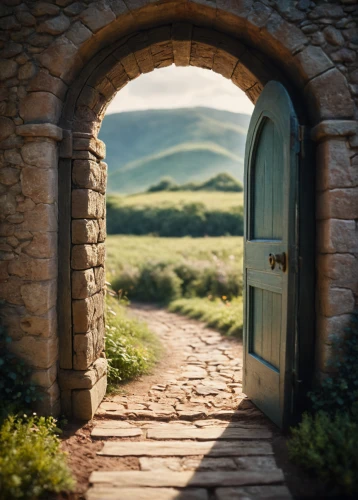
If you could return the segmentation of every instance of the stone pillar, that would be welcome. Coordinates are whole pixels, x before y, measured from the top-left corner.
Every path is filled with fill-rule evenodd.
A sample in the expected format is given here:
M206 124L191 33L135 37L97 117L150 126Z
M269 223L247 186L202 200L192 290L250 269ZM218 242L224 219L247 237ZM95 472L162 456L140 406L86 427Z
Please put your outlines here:
M358 232L354 219L358 220L358 173L355 163L355 151L350 148L349 142L358 130L358 124L354 121L327 120L322 122L313 129L313 139L318 141L316 162L317 168L316 186L317 196L316 207L317 229L317 318L316 366L318 378L329 371L329 360L332 353L332 335L344 335L345 328L350 320L350 315L356 306L358 298Z
M72 316L67 322L67 333L65 327L64 336L61 340L60 382L63 410L77 418L90 420L106 392L106 373L107 365L104 355L104 299L105 277L104 263L105 259L105 195L107 172L107 165L102 161L105 156L105 144L86 133L78 132L73 134L71 151L67 151L63 156L70 156L68 168L71 175L71 202L69 208L71 223L68 234L70 263L65 261L63 265L70 266L69 283L62 283L64 295L71 298L67 313ZM65 248L67 244L64 235L62 241ZM69 296L67 286L72 290ZM63 272L66 276L66 267Z
M62 139L62 130L56 126L48 123L36 124L20 124L16 128L17 139L12 148L6 148L2 156L1 181L1 248L2 252L0 296L5 302L2 307L1 314L5 327L13 339L10 348L32 368L32 380L39 388L43 398L36 403L36 409L43 414L58 414L60 410L57 380L58 341L57 336L57 313L56 309L57 291L57 178L58 153L57 142Z

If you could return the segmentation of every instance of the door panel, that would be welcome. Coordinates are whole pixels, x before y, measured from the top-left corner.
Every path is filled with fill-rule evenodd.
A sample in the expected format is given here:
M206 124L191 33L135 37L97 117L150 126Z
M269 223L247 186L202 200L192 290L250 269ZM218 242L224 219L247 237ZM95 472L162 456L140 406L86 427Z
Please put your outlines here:
M296 324L297 237L296 233L298 154L299 150L298 123L289 95L283 86L277 82L268 82L257 103L251 120L246 144L245 163L245 232L244 241L245 257L244 262L245 302L244 355L244 391L279 427L285 427L290 419L292 411L292 375L294 367Z

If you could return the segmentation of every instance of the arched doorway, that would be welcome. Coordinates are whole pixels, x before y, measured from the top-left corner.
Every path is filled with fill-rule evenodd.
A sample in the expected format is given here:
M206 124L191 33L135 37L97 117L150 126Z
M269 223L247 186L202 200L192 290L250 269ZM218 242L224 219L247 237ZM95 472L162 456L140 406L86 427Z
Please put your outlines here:
M60 160L59 193L61 220L59 249L61 263L59 297L62 304L59 322L61 335L60 364L64 399L68 398L71 391L71 400L64 404L74 416L85 418L92 415L104 394L106 385L105 370L105 360L100 356L103 349L104 327L103 309L104 291L105 187L106 167L104 163L105 147L97 136L106 108L112 97L132 79L143 73L173 64L182 65L191 65L213 70L232 80L234 84L242 88L255 103L265 84L273 78L289 86L298 103L300 97L287 80L273 65L262 62L255 51L218 31L185 23L177 23L133 34L101 51L91 63L91 71L80 77L71 90L62 119L62 128L67 131L67 143L72 140L72 147L65 150ZM89 379L88 372L95 374L92 386L84 390L75 386L80 377Z

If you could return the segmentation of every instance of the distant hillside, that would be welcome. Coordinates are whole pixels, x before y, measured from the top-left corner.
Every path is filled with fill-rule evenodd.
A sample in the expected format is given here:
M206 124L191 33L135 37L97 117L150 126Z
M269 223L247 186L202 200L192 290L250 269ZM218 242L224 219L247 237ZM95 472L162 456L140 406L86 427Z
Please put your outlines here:
M245 115L207 108L182 108L182 109L137 111L112 114L105 117L99 136L107 145L107 161L109 168L108 191L113 192L132 193L145 190L165 176L170 176L179 184L194 181L203 181L220 172L227 172L242 181L243 177L245 139L250 117Z

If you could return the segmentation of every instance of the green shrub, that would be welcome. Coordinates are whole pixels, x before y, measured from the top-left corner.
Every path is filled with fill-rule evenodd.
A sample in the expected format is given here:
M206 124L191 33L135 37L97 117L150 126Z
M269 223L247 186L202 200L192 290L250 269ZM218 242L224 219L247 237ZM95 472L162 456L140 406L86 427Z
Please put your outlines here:
M160 344L156 336L149 331L146 325L128 317L124 305L112 297L107 297L105 351L109 366L108 378L109 388L110 392L118 382L124 381L141 375L148 372L154 364L160 353Z
M142 264L140 268L126 266L117 277L111 280L112 285L115 290L121 290L128 298L146 302L155 302L165 304L182 297L220 297L225 296L229 299L242 295L242 272L239 267L221 262L193 261L181 262L175 265L164 261L152 262L148 261Z
M122 234L145 235L152 234L165 237L176 237L191 236L195 237L210 236L223 236L228 235L243 236L243 207L239 206L226 209L226 211L209 209L202 202L186 203L179 205L164 204L159 206L146 206L124 205L109 197L107 201L107 228L108 234Z
M147 192L174 191L213 191L236 192L243 192L243 186L241 182L236 179L231 175L227 173L219 173L208 180L201 183L197 182L191 182L179 185L170 177L164 177L156 184L149 187Z
M10 347L12 342L12 338L6 334L4 326L0 325L0 421L11 413L16 413L23 410L27 411L33 402L40 399L40 395L35 385L30 382L31 370L22 359L20 359L11 351Z
M332 356L330 361L332 372L323 381L320 387L309 395L312 402L313 413L304 415L302 421L298 427L292 430L292 437L288 443L289 452L292 460L334 487L338 493L351 495L358 492L358 345L358 314L354 313L343 337L332 337Z
M28 419L24 414L23 418L10 416L4 421L0 429L0 496L2 500L23 499L36 499L45 494L73 490L74 482L66 463L66 456L60 449L60 441L56 435L57 429L55 419L34 416Z
M288 444L290 458L296 463L312 473L336 489L338 493L344 493L350 495L358 492L358 423L357 414L339 413L333 416L319 410L315 415L305 414L299 426L292 430L292 437Z

